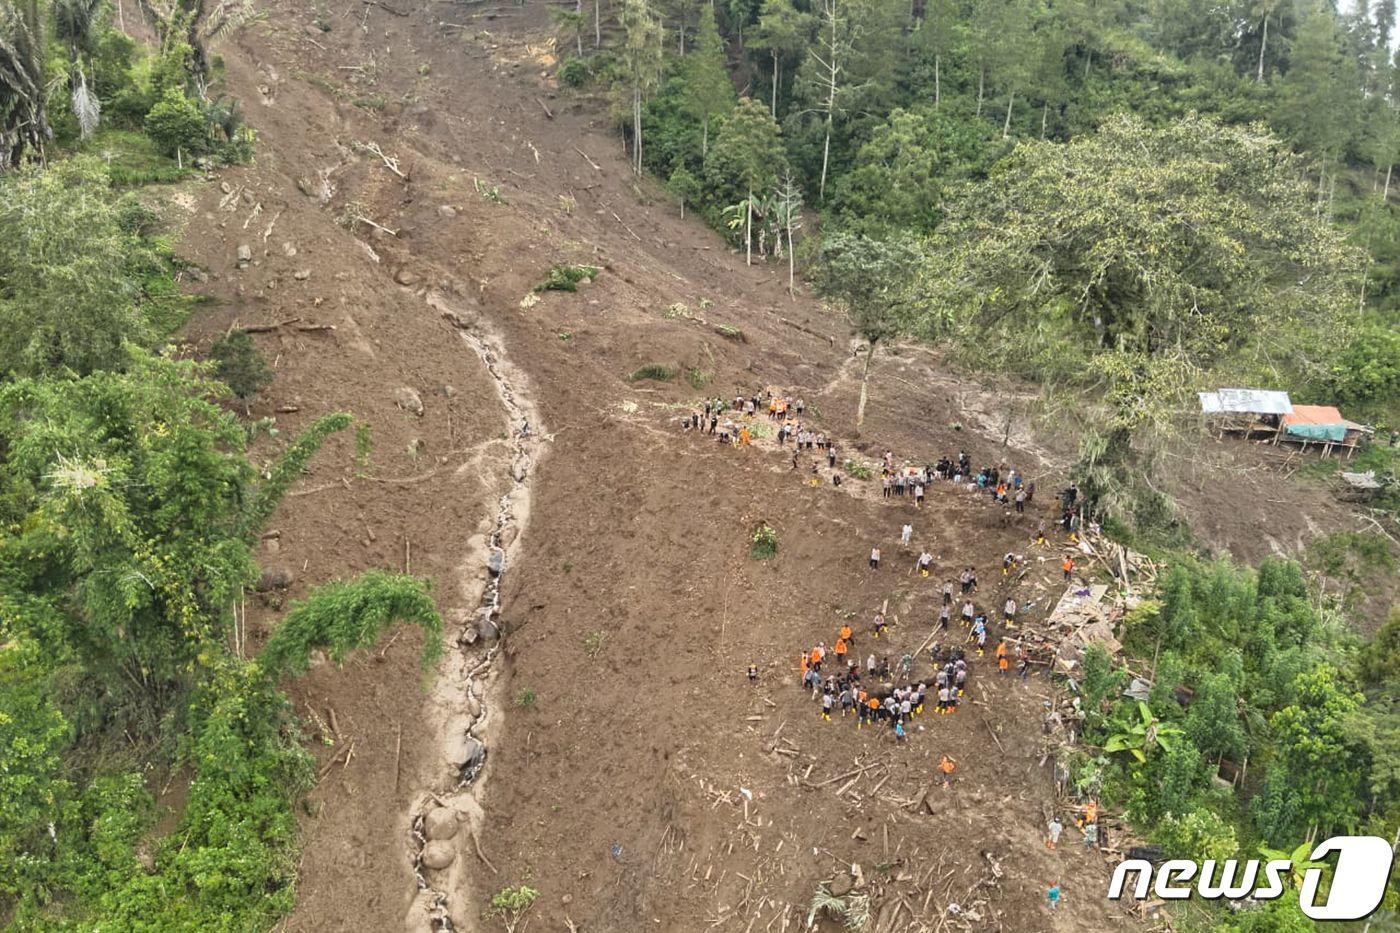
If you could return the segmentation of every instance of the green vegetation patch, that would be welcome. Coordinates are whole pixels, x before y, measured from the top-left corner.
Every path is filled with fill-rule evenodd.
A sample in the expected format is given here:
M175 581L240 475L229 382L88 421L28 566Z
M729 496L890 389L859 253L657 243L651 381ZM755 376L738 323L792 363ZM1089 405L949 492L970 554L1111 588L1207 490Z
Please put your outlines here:
M645 380L667 382L674 380L677 375L677 369L661 364L647 364L633 371L627 376L629 382L636 382Z
M778 539L776 531L770 526L765 523L760 523L755 529L751 537L749 553L751 558L757 560L765 560L776 556L778 549Z
M555 291L573 292L577 290L579 283L593 280L602 270L598 267L586 265L558 264L551 267L545 279L534 287L534 292Z

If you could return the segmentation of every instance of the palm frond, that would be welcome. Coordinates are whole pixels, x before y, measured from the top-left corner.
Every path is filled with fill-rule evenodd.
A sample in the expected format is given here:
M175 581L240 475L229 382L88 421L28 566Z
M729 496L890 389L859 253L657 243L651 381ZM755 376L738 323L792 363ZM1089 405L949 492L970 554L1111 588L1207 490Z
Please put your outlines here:
M37 0L19 0L19 2L0 2L0 171L14 166L26 157L42 158L43 143L52 135L46 116L43 71L43 38Z
M77 79L72 91L71 100L72 111L80 129L81 138L87 139L97 130L100 121L101 107L98 97L89 90L83 73L80 68L77 73Z
M252 0L234 0L234 2L222 2L208 15L202 21L201 34L205 41L211 45L217 44L224 37L265 16L265 12L257 9Z

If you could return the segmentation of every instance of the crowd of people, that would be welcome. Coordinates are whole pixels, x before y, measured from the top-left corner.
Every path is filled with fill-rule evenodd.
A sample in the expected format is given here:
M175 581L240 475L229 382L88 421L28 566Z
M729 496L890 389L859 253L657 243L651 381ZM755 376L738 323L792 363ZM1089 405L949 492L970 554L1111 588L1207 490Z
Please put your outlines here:
M853 719L858 730L868 727L887 727L896 741L903 742L911 719L924 713L925 705L932 704L937 715L954 714L966 692L970 667L963 649L932 644L926 659L935 672L933 677L915 680L913 674L916 661L913 651L906 651L893 663L889 654L868 653L863 665L854 651L855 635L848 623L842 625L831 650L822 641L799 657L802 686L809 691L824 721L832 721L834 716ZM877 638L887 629L883 613L877 612L872 625L872 636Z
M969 566L941 585L942 599L934 625L938 633L948 633L955 613L965 633L960 645L932 643L927 658L933 673L915 681L913 653L906 651L897 659L871 652L863 662L854 650L855 638L850 624L843 624L829 649L824 641L803 653L800 664L802 683L809 690L824 719L852 718L858 728L883 726L902 742L910 720L930 704L940 714L953 714L966 690L970 654L983 658L992 639L989 610L978 606L979 582L976 567ZM812 485L818 484L819 461L824 460L834 485L842 485L837 446L832 438L809 421L805 399L770 388L728 399L709 397L681 419L683 430L699 432L735 446L748 446L756 436L773 434L779 447L792 446L792 468L798 470L800 453L818 453L811 465ZM943 482L983 495L1010 514L1023 512L1035 499L1038 484L1018 469L1001 464L974 467L966 450L920 465L885 450L879 461L879 489L883 498L911 500L915 508L922 508L932 483ZM1012 591L1027 560L1021 553L1009 552L1002 559L1002 578L1008 592L999 602L999 622L1010 634L1034 603L1020 603ZM1033 662L1023 641L1010 646L1004 639L995 643L997 674L1028 677ZM1071 485L1060 494L1063 528L1073 536L1078 530L1078 486ZM928 579L933 574L935 558L928 547L919 547L909 573ZM883 610L872 614L868 634L872 641L886 635L888 624ZM913 523L907 520L900 531L899 548L913 548ZM882 546L871 546L868 563L872 571L882 567ZM1033 543L1049 548L1047 521L1040 521ZM1066 555L1060 565L1067 581L1075 570L1073 555ZM758 425L765 419L777 429Z

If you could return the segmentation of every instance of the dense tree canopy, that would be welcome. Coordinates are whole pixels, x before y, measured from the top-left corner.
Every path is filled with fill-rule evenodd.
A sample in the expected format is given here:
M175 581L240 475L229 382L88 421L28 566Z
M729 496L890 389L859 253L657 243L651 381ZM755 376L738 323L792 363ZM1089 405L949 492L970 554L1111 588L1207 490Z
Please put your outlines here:
M1264 343L1275 358L1292 348L1299 362L1316 366L1328 357L1305 352L1318 337L1340 343L1353 312L1360 256L1316 211L1298 163L1269 133L1192 117L1156 130L1133 117L1119 117L1067 145L1026 141L985 180L962 195L931 249L935 290L972 329L993 334L992 344L1009 357L1025 353L1028 343L1065 336L1086 347L1149 356L1170 355L1193 367L1207 367L1232 354Z

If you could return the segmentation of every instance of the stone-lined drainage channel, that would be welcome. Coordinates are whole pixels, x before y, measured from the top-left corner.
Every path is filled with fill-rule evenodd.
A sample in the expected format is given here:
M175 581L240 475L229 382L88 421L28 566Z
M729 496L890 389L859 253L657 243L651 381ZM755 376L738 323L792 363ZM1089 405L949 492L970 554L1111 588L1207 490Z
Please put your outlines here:
M445 870L454 862L460 862L466 843L460 836L465 830L480 855L476 821L468 817L466 826L459 825L462 813L480 812L473 795L473 785L486 763L488 751L483 732L493 711L485 683L501 650L501 593L511 554L528 520L531 474L545 437L524 383L524 377L508 363L499 339L446 307L441 296L429 295L429 304L456 326L461 337L479 357L494 384L509 423L510 485L497 501L496 518L485 543L488 575L473 617L464 624L456 642L465 669L454 686L465 703L466 733L446 736L460 764L447 793L427 791L421 795L411 819L410 851L419 898L424 899L430 928L441 933L456 933L448 893L443 882L451 877Z

